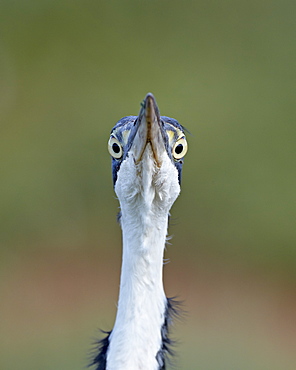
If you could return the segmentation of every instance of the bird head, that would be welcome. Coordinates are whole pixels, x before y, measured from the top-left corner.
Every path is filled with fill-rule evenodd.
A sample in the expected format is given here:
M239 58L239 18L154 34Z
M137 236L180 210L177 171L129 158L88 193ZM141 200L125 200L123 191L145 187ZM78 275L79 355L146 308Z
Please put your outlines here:
M183 158L187 151L187 143L183 127L175 119L164 116L160 116L159 110L154 97L151 93L148 93L142 103L140 111L138 116L128 116L119 120L112 130L108 144L108 148L112 158L112 166L113 184L120 201L120 194L124 193L127 197L131 198L138 193L145 192L145 189L152 189L154 193L170 192L172 187L176 188L175 193L179 194L183 161Z

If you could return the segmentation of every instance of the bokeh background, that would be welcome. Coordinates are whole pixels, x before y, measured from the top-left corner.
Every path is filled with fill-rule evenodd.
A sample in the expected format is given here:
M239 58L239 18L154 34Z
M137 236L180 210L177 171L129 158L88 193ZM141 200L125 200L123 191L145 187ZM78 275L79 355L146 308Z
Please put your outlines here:
M154 92L162 114L176 118L191 132L183 174L182 193L173 208L169 233L174 237L166 252L172 263L165 265L165 285L168 296L178 296L184 303L184 319L174 324L174 337L178 340L176 369L227 370L287 370L296 368L296 203L295 142L296 44L296 1L254 0L202 1L152 0L98 1L88 0L1 0L0 7L0 169L0 239L0 295L0 368L30 370L82 369L87 366L94 341L100 338L99 328L107 330L112 328L116 311L121 257L121 233L116 221L118 206L112 187L109 156L106 145L111 128L121 116L138 113L141 101L148 91Z

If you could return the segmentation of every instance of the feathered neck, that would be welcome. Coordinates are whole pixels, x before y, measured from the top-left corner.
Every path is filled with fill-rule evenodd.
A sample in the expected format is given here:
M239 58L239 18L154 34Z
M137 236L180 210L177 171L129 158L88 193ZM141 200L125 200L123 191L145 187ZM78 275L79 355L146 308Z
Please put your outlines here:
M166 307L166 299L163 287L162 277L163 255L167 226L167 217L161 222L153 217L153 213L145 216L142 212L132 214L122 209L121 221L123 236L123 254L118 309L115 324L109 339L109 346L107 356L107 369L135 370L142 369L159 369L157 354L162 345L161 330L164 323Z
M167 324L168 303L164 291L162 278L163 266L163 256L168 224L168 213L180 190L177 171L168 158L167 163L158 169L151 158L151 149L148 147L143 156L143 161L139 166L135 166L132 158L128 158L122 163L115 188L121 206L121 217L120 221L122 229L123 250L120 289L117 314L114 327L108 338L108 347L106 348L105 363L107 370L153 370L164 369L164 357L162 352L165 348L164 337L164 328ZM172 171L176 171L174 183L167 180L172 177Z

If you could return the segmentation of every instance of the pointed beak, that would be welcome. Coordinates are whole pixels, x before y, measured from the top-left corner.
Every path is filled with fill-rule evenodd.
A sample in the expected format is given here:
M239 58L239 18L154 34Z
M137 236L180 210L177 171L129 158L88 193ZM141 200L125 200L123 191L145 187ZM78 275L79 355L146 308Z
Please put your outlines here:
M162 157L166 150L164 142L164 134L160 117L160 113L153 94L148 93L143 101L141 109L138 117L136 123L136 128L135 126L136 133L134 137L131 149L132 149L134 157L136 163L139 163L142 159L143 154L148 143L150 143L153 154L153 156L157 166L160 167L162 162Z

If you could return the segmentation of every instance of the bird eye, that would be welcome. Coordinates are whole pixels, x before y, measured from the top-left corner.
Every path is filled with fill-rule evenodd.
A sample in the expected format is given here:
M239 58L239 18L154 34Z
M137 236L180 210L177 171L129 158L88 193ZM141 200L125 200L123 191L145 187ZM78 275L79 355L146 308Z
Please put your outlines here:
M185 155L187 151L187 142L185 138L183 137L176 141L176 142L174 145L172 152L173 156L175 160L178 160L185 156Z
M112 157L117 159L121 158L123 154L123 150L121 145L120 143L115 137L111 136L108 143L108 147L109 153L110 153Z

